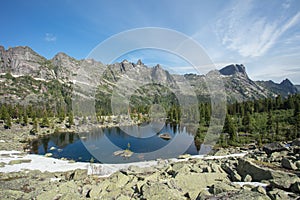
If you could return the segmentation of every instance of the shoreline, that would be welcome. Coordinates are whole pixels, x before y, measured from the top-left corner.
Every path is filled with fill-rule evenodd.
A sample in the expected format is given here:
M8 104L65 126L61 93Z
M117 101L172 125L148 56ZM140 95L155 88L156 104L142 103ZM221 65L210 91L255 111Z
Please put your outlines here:
M218 159L243 157L249 153L247 152L239 153L220 156L196 155L190 156L187 158L179 158L161 159L145 161L128 163L120 163L116 164L102 163L74 162L67 160L56 159L58 158L47 157L42 155L30 154L14 150L9 151L0 151L0 163L5 163L0 169L0 173L7 173L24 171L31 170L38 170L42 172L66 172L78 169L86 169L88 175L96 175L100 177L107 177L114 173L118 171L127 169L132 166L136 166L142 168L150 167L158 165L160 162L167 163L173 163L187 161L191 159L211 160ZM17 164L9 164L14 162Z

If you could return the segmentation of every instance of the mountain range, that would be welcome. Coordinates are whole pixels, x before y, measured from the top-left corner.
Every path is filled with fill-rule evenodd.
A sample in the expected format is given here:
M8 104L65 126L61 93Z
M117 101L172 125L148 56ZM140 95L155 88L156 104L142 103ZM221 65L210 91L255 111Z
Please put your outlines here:
M34 51L30 48L20 46L6 49L0 45L0 102L7 102L29 103L42 102L46 102L50 103L70 101L72 91L77 88L76 93L83 98L91 98L96 92L96 98L105 99L107 105L113 93L124 93L123 96L133 95L137 95L138 99L148 100L145 98L145 91L148 90L147 97L160 95L176 91L188 96L190 91L193 90L199 99L209 100L209 94L206 83L206 79L207 75L187 74L182 75L172 74L159 65L153 67L149 67L143 64L140 59L136 63L132 63L125 60L121 62L107 65L92 59L87 59L77 60L63 53L58 53L51 59L47 59ZM285 96L292 94L298 93L300 86L292 84L290 80L286 79L280 83L276 83L272 81L254 81L250 79L246 72L245 66L241 64L232 64L216 71L223 80L228 102L243 101L268 97L274 97L278 95ZM152 86L150 88L151 83L162 86L160 90ZM87 91L92 89L93 93Z

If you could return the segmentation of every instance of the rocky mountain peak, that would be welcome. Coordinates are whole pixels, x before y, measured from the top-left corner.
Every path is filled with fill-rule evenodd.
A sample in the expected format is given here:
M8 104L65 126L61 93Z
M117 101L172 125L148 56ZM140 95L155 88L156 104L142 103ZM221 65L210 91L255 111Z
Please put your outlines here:
M223 75L227 75L226 76L237 74L238 74L238 73L243 75L246 76L247 76L246 70L244 65L242 64L233 64L229 65L225 67L218 71Z
M59 61L64 60L70 60L75 59L71 57L65 53L61 52L57 53L52 59L53 60L61 60Z
M283 87L289 94L293 94L298 92L298 90L296 86L294 86L294 85L290 80L286 78L286 79L282 81L279 85Z
M294 86L289 79L286 78L286 79L281 82L280 85L289 87Z
M36 75L39 70L40 72L40 67L42 62L43 64L46 60L46 59L38 54L30 48L26 46L17 46L19 47L14 47L7 50L3 47L0 48L0 72L3 73L10 73L14 75Z
M136 64L141 66L145 64L140 60L142 59L139 59Z
M154 68L155 69L162 69L160 65L161 64L157 64Z

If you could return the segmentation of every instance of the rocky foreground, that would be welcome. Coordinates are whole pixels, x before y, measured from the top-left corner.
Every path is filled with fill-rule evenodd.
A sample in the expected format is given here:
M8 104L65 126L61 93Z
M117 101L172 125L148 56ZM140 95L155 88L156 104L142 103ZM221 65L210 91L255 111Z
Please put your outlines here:
M87 175L87 170L79 169L67 172L41 172L36 170L32 171L28 170L19 172L5 173L1 173L0 180L0 193L1 199L116 199L225 199L245 199L249 200L253 199L257 200L272 199L300 199L300 138L288 144L275 143L266 145L261 149L252 147L242 150L247 150L248 154L243 157L215 157L215 159L195 158L192 157L177 161L171 160L160 160L155 166L142 168L134 166L116 172L106 178L100 177L97 175ZM223 155L232 153L230 149L222 149L214 153L217 155ZM20 163L11 161L11 165ZM0 165L3 167L4 163Z

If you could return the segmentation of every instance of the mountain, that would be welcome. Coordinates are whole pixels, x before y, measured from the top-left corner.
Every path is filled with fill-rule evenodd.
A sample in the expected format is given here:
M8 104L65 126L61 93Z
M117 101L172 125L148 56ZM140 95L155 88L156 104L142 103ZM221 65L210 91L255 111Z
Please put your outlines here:
M56 107L59 104L70 104L72 96L76 95L86 99L96 98L98 104L110 106L110 98L117 96L120 98L130 97L130 101L137 104L158 101L156 97L169 98L176 102L175 94L183 95L186 99L190 99L194 91L199 100L209 100L210 96L207 85L207 81L208 75L203 75L189 74L181 75L171 74L162 68L159 64L153 67L149 67L143 64L140 59L136 63L132 63L125 60L119 63L115 63L107 65L92 59L87 59L77 60L63 53L56 54L52 59L48 60L28 47L16 47L5 50L4 47L0 46L0 101L3 102L38 104ZM242 101L267 97L273 97L277 95L287 96L289 94L297 93L298 89L287 79L278 84L271 81L254 81L250 79L246 72L246 67L241 64L232 64L217 71L208 73L218 73L220 78L223 80L227 96L228 102Z
M257 83L263 87L269 89L267 90L271 91L276 94L280 94L282 96L286 96L292 94L298 93L298 91L299 91L295 85L293 85L289 79L285 79L280 83L275 83L272 81L271 80L267 81L257 81Z
M219 71L223 78L226 92L228 97L228 100L232 102L233 101L243 101L251 99L256 99L274 96L275 94L267 89L259 85L254 81L251 80L247 75L245 66L241 64L233 64L225 67L220 70Z

